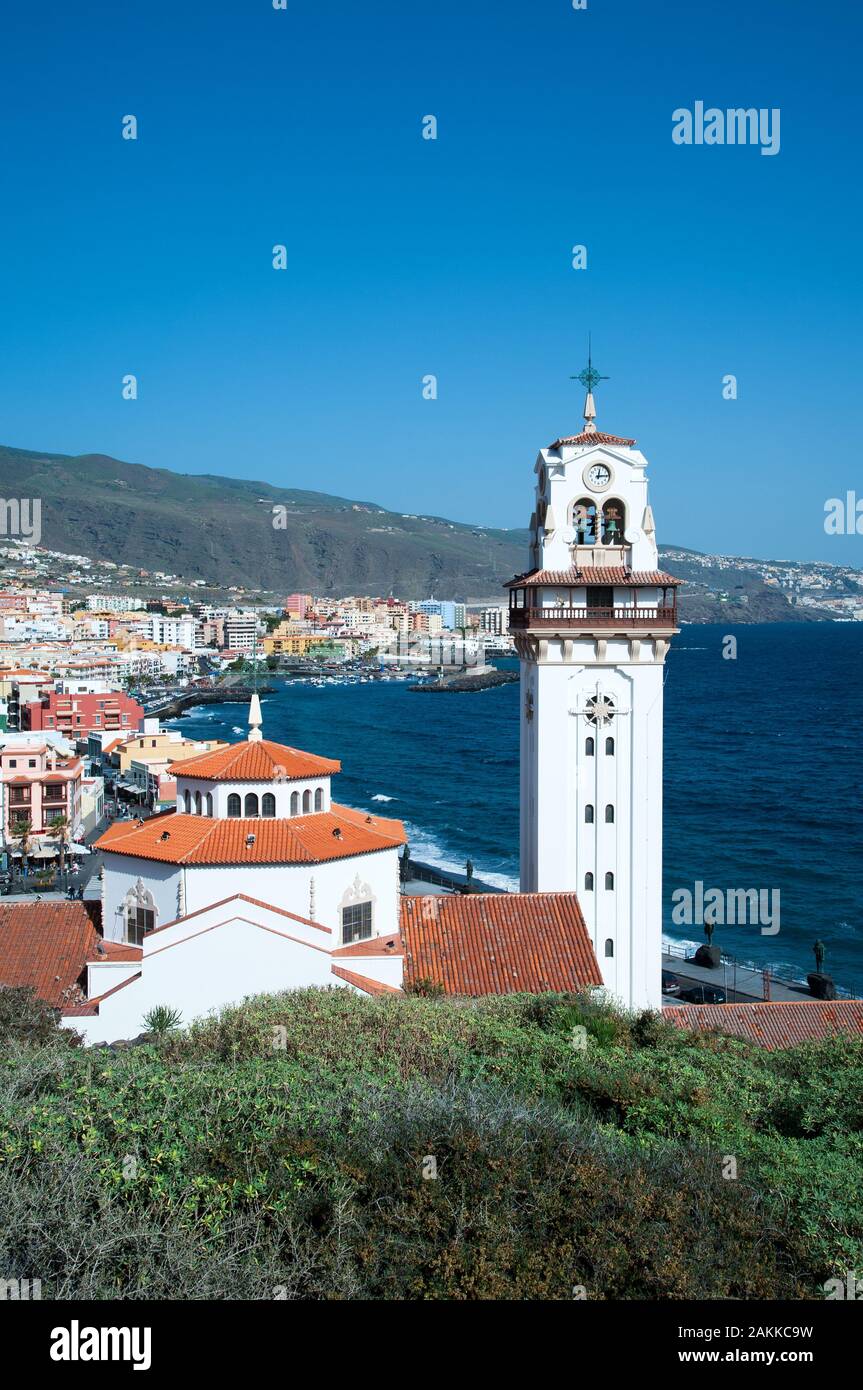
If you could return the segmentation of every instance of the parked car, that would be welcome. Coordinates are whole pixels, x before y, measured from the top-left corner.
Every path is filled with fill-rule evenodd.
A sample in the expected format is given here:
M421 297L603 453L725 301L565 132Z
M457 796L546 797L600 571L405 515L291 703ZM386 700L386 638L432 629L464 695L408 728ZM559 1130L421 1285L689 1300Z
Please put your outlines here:
M662 970L662 993L665 995L679 995L681 991L681 987L680 982L676 975L668 971Z
M723 1004L727 1002L725 992L720 988L709 985L699 984L681 992L679 997L683 1001L696 1004Z

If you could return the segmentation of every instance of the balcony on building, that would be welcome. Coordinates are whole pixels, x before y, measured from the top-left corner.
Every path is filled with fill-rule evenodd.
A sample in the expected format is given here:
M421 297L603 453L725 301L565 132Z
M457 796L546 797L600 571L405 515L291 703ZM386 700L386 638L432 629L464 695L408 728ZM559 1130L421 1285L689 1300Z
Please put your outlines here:
M573 632L649 630L674 630L678 624L676 582L668 575L646 583L634 573L628 581L615 576L614 584L603 584L591 576L589 583L585 583L583 574L569 584L527 583L510 588L509 631L562 631Z

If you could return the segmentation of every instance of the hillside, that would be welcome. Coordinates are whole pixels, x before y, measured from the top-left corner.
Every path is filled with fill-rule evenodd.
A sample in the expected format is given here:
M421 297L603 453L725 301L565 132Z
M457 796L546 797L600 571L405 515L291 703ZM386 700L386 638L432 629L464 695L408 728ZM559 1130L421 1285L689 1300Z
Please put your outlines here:
M505 602L504 582L527 566L528 532L521 529L495 529L435 517L395 514L371 502L211 475L185 475L96 455L67 456L0 447L0 496L42 499L42 546L65 554L134 567L127 575L99 576L99 584L138 579L138 569L153 577L152 593L164 592L155 576L161 571L187 584L201 580L215 593L233 586L275 597L295 590L330 595L393 593L401 598L454 597L471 602ZM681 617L692 622L818 621L827 615L815 608L793 607L777 582L765 583L763 562L704 555L674 547L660 548L661 563L688 583L681 593ZM778 574L799 585L798 566L792 562L773 566ZM859 588L836 569L836 593L859 593ZM55 577L64 584L62 565Z
M863 1041L848 1037L771 1054L742 1041L680 1032L654 1015L622 1016L580 997L547 995L465 1001L430 998L368 1000L339 989L267 997L138 1046L81 1050L48 1036L15 990L0 991L0 1262L5 1279L41 1277L43 1299L361 1299L816 1299L825 1280L863 1265ZM727 1155L736 1159L735 1180L728 1180Z
M208 581L215 587L239 585L280 593L303 590L319 594L372 593L421 598L434 594L501 599L501 585L525 564L527 534L389 512L371 502L355 501L310 491L275 488L264 483L205 475L185 475L116 460L102 455L64 456L0 447L0 495L42 498L42 545L52 549ZM272 506L285 507L285 529L274 528Z

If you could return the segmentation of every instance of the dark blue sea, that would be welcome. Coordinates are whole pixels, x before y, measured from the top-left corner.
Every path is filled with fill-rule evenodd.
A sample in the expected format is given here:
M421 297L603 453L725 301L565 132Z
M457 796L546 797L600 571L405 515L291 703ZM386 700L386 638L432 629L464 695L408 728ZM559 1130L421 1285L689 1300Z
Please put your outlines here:
M813 966L812 943L820 937L827 949L825 966L840 983L863 992L863 763L860 746L863 721L863 624L686 626L674 643L666 665L664 913L666 935L673 940L701 940L700 929L672 924L672 892L680 887L780 889L781 925L777 936L763 936L757 926L717 927L715 941L741 960L801 977ZM263 703L265 737L341 759L344 771L333 783L336 800L405 821L413 857L462 871L468 856L478 877L505 888L518 887L518 685L472 694L421 695L399 682L321 686L285 681ZM196 709L175 724L188 734L233 739L245 736L245 709L229 705ZM737 659L722 659L724 637L737 638Z

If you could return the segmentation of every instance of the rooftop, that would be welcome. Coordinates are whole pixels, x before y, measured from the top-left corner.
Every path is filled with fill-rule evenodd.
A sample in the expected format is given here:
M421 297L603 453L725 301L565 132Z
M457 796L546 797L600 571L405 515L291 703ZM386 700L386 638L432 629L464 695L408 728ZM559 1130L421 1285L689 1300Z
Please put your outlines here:
M290 780L339 773L342 764L337 760L322 757L264 739L254 741L248 740L185 760L177 774L183 777L212 781L246 781L269 782Z
M405 955L405 985L425 979L442 986L447 994L475 996L521 992L576 991L602 985L602 978L576 896L572 893L520 893L408 897L401 899L401 933Z
M699 1032L718 1032L741 1038L771 1050L790 1047L808 1041L826 1039L842 1034L863 1037L863 1000L841 1000L833 1001L801 1000L713 1005L676 1005L663 1008L663 1017L677 1027Z
M402 822L372 815L333 803L330 811L289 818L214 818L169 811L142 822L114 822L96 843L97 849L144 859L184 865L275 864L324 862L404 845L406 837Z
M0 904L0 986L32 986L37 995L53 1007L60 1008L74 993L87 959L98 959L96 951L100 938L91 915L92 905L80 902L52 902Z

